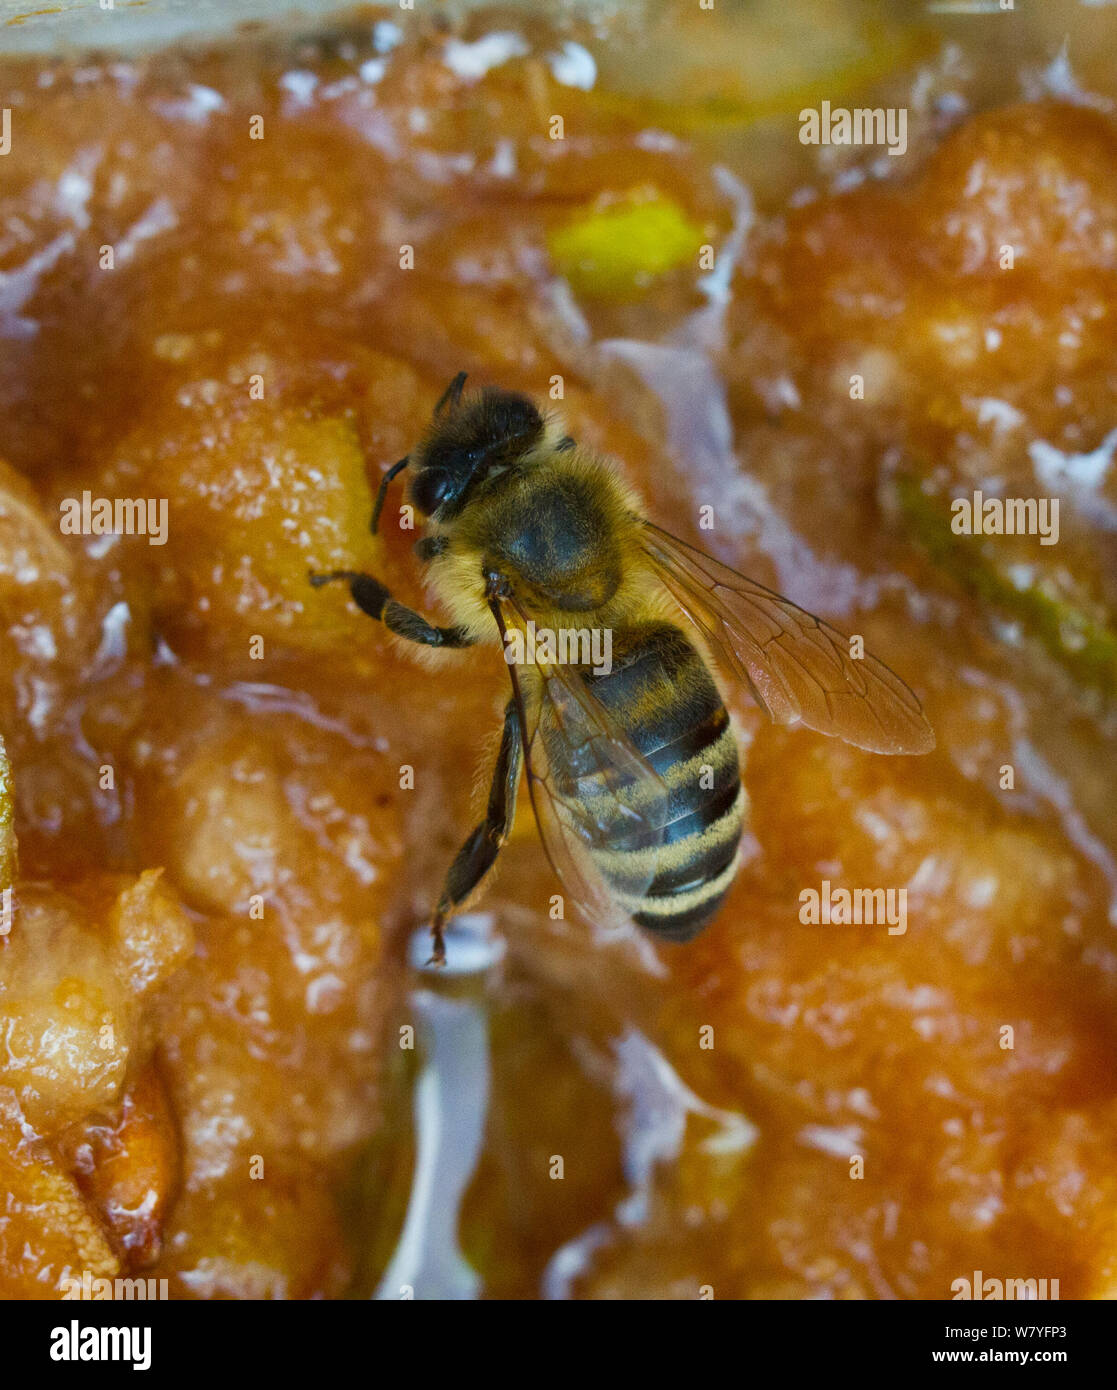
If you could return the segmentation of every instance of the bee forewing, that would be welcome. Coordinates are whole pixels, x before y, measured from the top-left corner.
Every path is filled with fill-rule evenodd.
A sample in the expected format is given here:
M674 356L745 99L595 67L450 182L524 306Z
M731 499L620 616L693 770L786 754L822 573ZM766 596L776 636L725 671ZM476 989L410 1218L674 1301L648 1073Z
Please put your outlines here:
M784 725L798 723L870 751L891 754L923 754L935 747L935 735L916 696L894 672L868 653L856 658L850 655L849 638L786 599L651 523L645 522L645 551L659 577L706 640L716 661L748 686L773 720Z

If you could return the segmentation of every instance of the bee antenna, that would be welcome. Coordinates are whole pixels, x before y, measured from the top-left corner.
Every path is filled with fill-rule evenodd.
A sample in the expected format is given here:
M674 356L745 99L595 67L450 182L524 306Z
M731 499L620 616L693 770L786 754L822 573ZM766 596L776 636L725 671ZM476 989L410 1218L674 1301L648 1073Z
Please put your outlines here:
M373 535L377 534L379 520L389 486L394 479L409 463L409 456L405 456L391 467L381 480L374 506L370 524L370 530Z
M448 403L452 409L456 408L460 400L468 373L463 371L456 375L439 400L434 409L434 416L439 416Z

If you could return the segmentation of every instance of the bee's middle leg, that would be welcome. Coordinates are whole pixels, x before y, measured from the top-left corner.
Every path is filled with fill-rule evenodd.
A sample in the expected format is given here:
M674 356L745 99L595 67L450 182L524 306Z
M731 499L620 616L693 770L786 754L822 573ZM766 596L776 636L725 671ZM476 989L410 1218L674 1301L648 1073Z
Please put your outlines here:
M447 874L443 889L431 923L432 955L429 963L445 964L443 928L458 907L470 896L493 865L510 832L514 817L523 756L520 726L515 700L510 700L505 710L502 738L491 784L485 817L473 830L457 854Z

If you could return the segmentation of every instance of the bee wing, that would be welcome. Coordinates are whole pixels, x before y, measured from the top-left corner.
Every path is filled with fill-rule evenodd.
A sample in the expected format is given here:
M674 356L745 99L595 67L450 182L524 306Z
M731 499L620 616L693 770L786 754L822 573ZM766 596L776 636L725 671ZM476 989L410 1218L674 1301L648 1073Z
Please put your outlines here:
M778 724L798 723L870 751L891 754L915 754L931 751L936 738L916 696L896 674L868 653L857 659L850 657L847 637L773 591L749 579L651 523L645 522L645 551L660 578L707 641L715 658L750 688L758 702Z
M531 804L546 855L567 896L592 926L615 930L631 918L595 865L592 852L640 849L649 853L624 859L623 897L642 898L656 875L656 848L665 842L670 798L666 784L574 667L537 664L526 682L515 668L510 667L519 704L525 768Z

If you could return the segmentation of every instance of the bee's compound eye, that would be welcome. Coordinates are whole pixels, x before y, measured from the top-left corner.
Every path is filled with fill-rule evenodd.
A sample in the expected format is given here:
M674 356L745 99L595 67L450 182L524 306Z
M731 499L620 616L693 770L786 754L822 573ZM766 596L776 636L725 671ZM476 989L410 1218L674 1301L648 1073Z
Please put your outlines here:
M416 506L426 515L431 515L442 505L453 498L458 488L458 480L451 475L441 470L424 470L414 480L412 498Z

